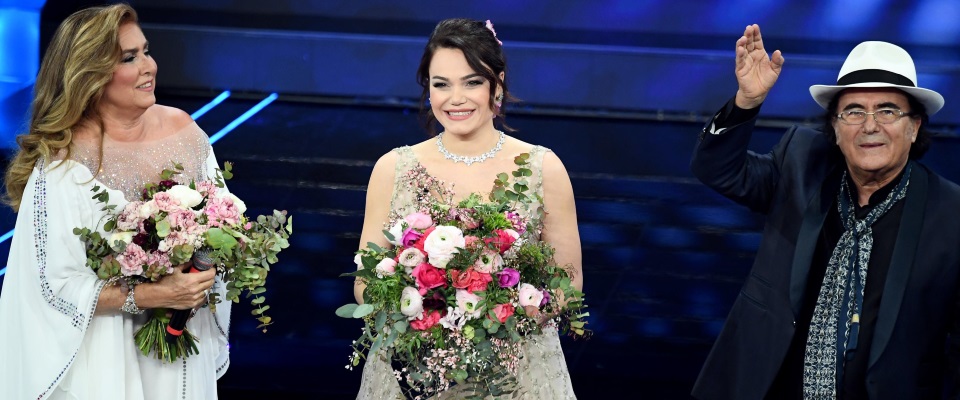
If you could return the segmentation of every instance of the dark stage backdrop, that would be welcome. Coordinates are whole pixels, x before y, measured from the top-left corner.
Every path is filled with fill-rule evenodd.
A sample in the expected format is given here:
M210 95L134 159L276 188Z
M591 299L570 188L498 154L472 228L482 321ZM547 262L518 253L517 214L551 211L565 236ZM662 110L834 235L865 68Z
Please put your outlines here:
M246 305L236 305L231 330L232 366L220 383L222 398L351 398L359 387L360 371L345 371L351 341L361 331L358 321L336 318L334 309L352 300L352 281L337 275L351 269L362 221L366 184L374 161L389 149L425 139L416 117L419 89L413 77L427 36L439 19L459 16L493 20L508 57L511 90L525 102L506 110L518 138L552 148L563 160L573 180L584 253L585 286L595 337L583 343L564 339L563 346L578 397L583 398L684 399L751 265L763 218L733 204L697 183L688 172L689 155L702 122L734 94L733 45L748 23L760 23L768 46L783 50L787 60L782 78L765 106L751 148L766 152L791 123L815 123L820 111L806 92L810 84L832 83L847 52L859 41L870 39L896 41L916 56L921 84L944 93L948 105L932 120L940 133L925 161L947 177L960 180L960 167L952 161L960 146L955 132L960 102L956 102L960 7L949 1L890 2L784 1L528 1L490 0L476 3L367 1L133 0L159 66L158 95L160 102L194 112L226 89L233 94L197 122L212 136L273 92L280 96L213 146L220 161L234 161L236 176L230 187L257 213L273 207L289 209L296 221L292 245L273 272L267 294L276 322L265 335L257 330ZM60 20L91 1L53 1L44 8L41 43L47 41ZM12 229L14 216L0 212L0 230Z

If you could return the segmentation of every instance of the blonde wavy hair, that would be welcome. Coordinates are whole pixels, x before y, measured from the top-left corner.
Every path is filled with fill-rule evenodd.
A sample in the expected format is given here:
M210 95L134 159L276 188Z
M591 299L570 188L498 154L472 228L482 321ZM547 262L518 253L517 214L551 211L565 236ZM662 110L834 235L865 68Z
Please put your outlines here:
M61 23L44 55L36 81L28 131L17 136L18 151L9 165L5 175L6 195L3 201L15 210L19 210L25 187L36 163L42 157L47 163L61 151L65 151L64 159L69 158L74 131L82 122L94 122L103 130L103 123L97 107L104 92L104 88L111 80L115 67L120 61L122 52L119 42L119 27L128 22L138 23L138 18L134 9L125 3L107 6L88 8L74 13Z

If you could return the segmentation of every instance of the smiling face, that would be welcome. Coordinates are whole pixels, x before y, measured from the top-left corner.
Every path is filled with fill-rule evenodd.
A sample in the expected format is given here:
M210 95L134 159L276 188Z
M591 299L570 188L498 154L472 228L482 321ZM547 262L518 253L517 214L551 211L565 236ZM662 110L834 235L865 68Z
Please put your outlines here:
M429 98L432 111L435 117L444 128L444 133L458 135L468 135L485 130L493 130L493 119L495 115L495 109L490 99L490 82L470 67L462 51L458 49L440 48L435 51L429 66Z
M860 178L861 184L868 180L882 182L897 175L907 163L911 146L916 140L921 123L919 119L906 115L894 122L886 124L879 124L872 115L867 115L866 121L857 125L848 124L838 119L833 120L833 126L836 133L837 144L843 154L850 173ZM853 111L875 112L880 109L900 110L906 113L911 113L907 96L901 91L890 88L857 88L845 90L839 95L836 112Z
M156 103L154 91L156 83L157 64L149 53L149 47L146 39L137 23L129 22L122 25L119 30L119 42L122 54L114 70L111 81L106 85L101 102L102 107L110 109L127 109L131 108L142 109L148 108Z

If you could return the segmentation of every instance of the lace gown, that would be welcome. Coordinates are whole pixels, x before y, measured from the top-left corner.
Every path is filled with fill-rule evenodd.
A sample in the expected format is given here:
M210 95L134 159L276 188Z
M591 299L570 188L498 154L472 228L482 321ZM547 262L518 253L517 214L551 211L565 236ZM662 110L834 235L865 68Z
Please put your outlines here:
M199 353L177 363L167 364L139 352L134 343L134 333L146 321L146 316L115 312L94 315L100 292L105 285L85 263L86 256L82 243L72 231L74 227L95 227L103 233L103 205L92 199L91 188L97 185L108 190L111 203L122 209L129 199L139 198L143 184L159 179L159 172L177 160L185 169L180 181L203 180L212 174L217 164L206 135L196 124L192 123L173 135L148 142L126 143L104 141L101 166L98 138L75 138L68 157L64 151L50 162L38 161L25 189L12 241L7 273L0 296L0 378L0 399L21 399L176 400L217 398L216 381L227 369L229 362L227 336L231 304L225 302L218 304L216 314L203 307L186 325L198 338ZM224 286L218 281L214 288L224 296Z
M575 399L570 378L556 328L545 328L543 335L533 335L525 337L524 354L518 369L518 390L506 398L528 400L539 400L543 399L558 400ZM382 353L377 357L368 358L364 365L361 386L357 399L362 400L405 399L386 355ZM409 145L392 150L399 155L395 170L396 176L392 198L389 227L402 217L418 210L414 188L401 184L403 176L420 165ZM543 155L551 150L535 145L530 152L531 169L534 175L530 177L531 189L542 197L542 165ZM542 227L542 221L536 220L536 210L541 206L534 201L525 209L518 210L526 217L532 218L536 226ZM450 399L461 398L459 387L455 386L435 398Z

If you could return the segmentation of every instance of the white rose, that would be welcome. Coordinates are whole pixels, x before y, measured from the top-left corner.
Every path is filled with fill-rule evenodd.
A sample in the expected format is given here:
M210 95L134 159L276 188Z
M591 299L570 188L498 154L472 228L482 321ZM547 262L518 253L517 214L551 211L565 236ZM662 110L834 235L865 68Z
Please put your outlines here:
M378 275L385 276L393 276L395 273L395 268L397 264L393 259L389 258L385 258L379 262L375 268Z
M138 210L138 216L141 220L145 220L156 214L159 210L154 200L150 200L145 202L141 204Z
M228 193L223 197L231 199L235 206L237 207L239 214L244 214L247 209L247 208L244 202L236 196L231 193Z
M393 240L388 239L389 243L395 246L399 246L403 235L403 227L404 221L400 220L389 229L389 233L393 236Z
M134 236L134 232L113 232L108 239L108 243L114 251L119 252L126 248L127 244L131 243Z
M468 291L458 289L456 292L456 300L458 308L464 311L465 316L471 319L480 317L482 312L478 307L480 297Z
M459 228L452 226L439 226L424 240L424 250L427 252L430 264L438 268L445 268L447 264L458 252L458 248L465 248L465 240L462 232Z
M171 197L179 202L181 206L188 208L192 208L200 204L203 200L203 195L197 191L185 185L175 185L166 191Z
M402 314L408 317L409 320L419 319L422 315L423 309L423 304L422 306L423 299L418 290L412 287L407 287L402 290L400 305L400 309Z
M521 307L532 306L539 308L543 297L543 293L532 285L524 283L519 286L518 292L519 296L519 303Z

